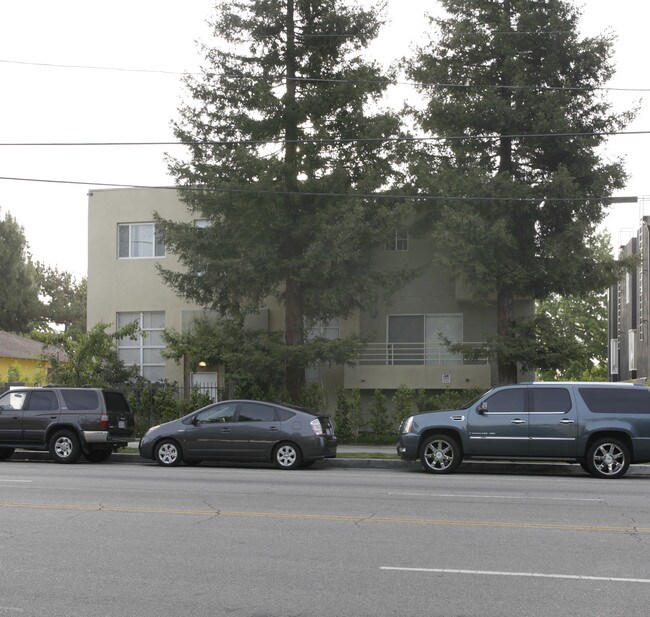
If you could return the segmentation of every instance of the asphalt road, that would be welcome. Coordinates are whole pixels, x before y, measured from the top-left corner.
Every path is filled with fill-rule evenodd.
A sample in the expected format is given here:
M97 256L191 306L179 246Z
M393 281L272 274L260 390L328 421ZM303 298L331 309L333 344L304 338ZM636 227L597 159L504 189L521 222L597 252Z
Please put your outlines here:
M462 473L436 478L411 468L391 469L316 468L291 473L270 468L208 466L165 469L152 465L119 463L66 465L11 459L0 464L0 616L232 616L237 617L412 616L416 617L648 616L650 601L650 476L635 475L611 482L580 475Z

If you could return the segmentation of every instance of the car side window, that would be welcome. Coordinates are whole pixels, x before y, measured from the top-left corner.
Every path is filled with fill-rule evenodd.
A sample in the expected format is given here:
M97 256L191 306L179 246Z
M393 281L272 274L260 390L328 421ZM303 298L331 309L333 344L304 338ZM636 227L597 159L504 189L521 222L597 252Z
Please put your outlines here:
M530 388L531 398L531 412L536 413L566 413L572 408L571 398L569 392L566 388Z
M93 390L75 389L62 389L61 392L63 398L66 406L69 411L91 411L99 408L99 398L97 392Z
M293 412L283 408L276 408L276 413L280 421L284 422L285 421L289 420L297 415Z
M204 409L197 414L196 421L203 423L219 423L232 422L236 408L236 404L231 403L227 404L217 404Z
M508 388L510 389L501 390L495 393L486 400L487 406L488 413L523 413L526 411L525 400L525 388Z
M58 408L58 401L56 395L53 391L32 391L30 395L28 404L26 410L38 411L57 410Z
M24 406L27 396L27 392L15 392L11 391L6 393L0 397L0 410L22 410Z
M241 422L272 422L277 421L275 409L271 406L254 403L242 403L240 406L238 421Z

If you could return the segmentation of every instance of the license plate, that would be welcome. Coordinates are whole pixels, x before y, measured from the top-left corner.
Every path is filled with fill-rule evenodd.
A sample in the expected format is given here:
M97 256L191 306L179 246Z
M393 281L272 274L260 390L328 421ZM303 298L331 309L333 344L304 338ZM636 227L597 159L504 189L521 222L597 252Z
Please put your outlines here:
M120 429L124 429L127 428L127 425L125 420L119 420L118 422L118 426Z

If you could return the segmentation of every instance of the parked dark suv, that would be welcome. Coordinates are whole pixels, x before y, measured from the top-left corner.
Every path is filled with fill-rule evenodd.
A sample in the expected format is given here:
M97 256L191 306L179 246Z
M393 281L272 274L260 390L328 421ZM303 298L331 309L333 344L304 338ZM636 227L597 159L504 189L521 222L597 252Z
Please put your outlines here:
M125 446L135 435L134 415L125 397L121 392L109 389L61 387L21 388L12 389L0 395L0 460L9 459L16 448L28 450L49 451L53 460L60 463L75 463L82 454L90 462L101 462L109 458L114 449Z
M464 459L538 460L553 460L579 463L587 472L599 478L618 478L624 475L631 463L644 463L650 461L650 388L639 385L589 382L585 383L536 382L497 387L457 410L426 412L406 418L400 426L397 450L403 460L412 461L419 459L424 471L442 474L453 472Z

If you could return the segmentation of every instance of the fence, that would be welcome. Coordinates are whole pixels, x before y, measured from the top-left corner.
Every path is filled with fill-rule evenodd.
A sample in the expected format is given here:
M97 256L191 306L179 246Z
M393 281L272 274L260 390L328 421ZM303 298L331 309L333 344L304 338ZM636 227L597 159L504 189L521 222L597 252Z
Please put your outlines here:
M398 342L386 342L384 343L368 343L358 358L358 365L464 365L487 364L488 359L483 351L486 344L479 342L462 342L469 350L464 354L450 352L447 347L439 344Z

